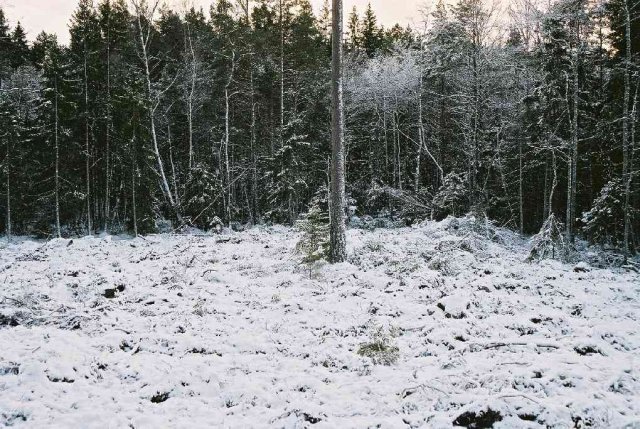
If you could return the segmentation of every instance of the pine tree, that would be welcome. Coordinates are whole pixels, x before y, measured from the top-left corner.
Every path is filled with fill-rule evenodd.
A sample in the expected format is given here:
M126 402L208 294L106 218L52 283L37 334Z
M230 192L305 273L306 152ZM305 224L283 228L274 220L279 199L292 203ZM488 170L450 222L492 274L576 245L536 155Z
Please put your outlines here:
M26 37L26 33L19 21L11 34L11 43L10 64L13 69L26 65L30 62L30 52Z
M70 54L72 61L73 77L78 82L75 100L82 117L82 122L76 122L73 132L78 142L83 141L82 153L84 158L84 192L85 210L84 217L88 234L93 234L94 230L95 213L94 209L95 197L92 192L94 180L92 172L93 161L95 157L95 125L97 118L96 112L98 72L100 34L97 16L92 0L80 0L71 22L70 29L71 40L70 47Z
M39 110L39 120L43 134L42 138L47 144L47 149L43 158L43 164L48 166L45 171L44 182L49 183L54 182L44 191L45 195L53 196L48 198L49 203L46 212L46 217L43 221L48 224L53 224L53 235L59 238L62 236L62 224L70 220L65 214L66 201L64 201L65 187L62 178L64 165L63 160L63 148L68 143L65 138L64 125L70 116L70 106L66 96L70 93L67 62L64 48L58 44L57 37L43 32L39 35L34 43L32 56L36 66L41 70L43 78L43 102Z
M369 57L373 57L383 46L383 29L378 26L377 18L369 2L363 16L361 24L361 44L364 51Z
M348 41L348 47L351 52L357 52L359 48L360 50L362 38L360 23L360 20L356 6L354 6L349 16L348 21L347 35Z
M3 80L7 78L10 72L11 66L10 60L12 47L11 38L10 27L7 21L2 7L0 7L0 87Z

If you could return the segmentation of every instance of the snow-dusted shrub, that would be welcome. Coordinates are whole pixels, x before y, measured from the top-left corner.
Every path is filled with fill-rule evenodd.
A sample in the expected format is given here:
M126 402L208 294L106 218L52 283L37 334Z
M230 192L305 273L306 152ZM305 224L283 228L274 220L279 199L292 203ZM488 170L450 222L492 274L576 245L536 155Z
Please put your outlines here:
M366 215L362 217L353 216L350 220L349 225L351 228L372 231L376 229L388 229L401 228L407 225L401 220L394 219L389 213L383 212L377 217Z
M471 214L461 218L456 218L450 217L445 220L445 230L454 235L467 237L470 236L475 236L478 238L482 238L497 242L501 242L502 240L494 224L484 213L476 214L475 215Z
M450 259L449 260L450 255L443 255L442 253L438 253L429 261L428 268L438 272L445 276L454 276L457 272L452 266Z
M533 260L552 259L568 260L571 252L571 244L567 241L563 231L563 225L552 213L544 223L539 233L532 238L532 246L528 260L533 261Z
M385 330L381 327L374 327L372 333L370 342L361 344L358 350L358 355L370 358L375 365L385 365L389 366L395 364L399 358L399 349L393 342L393 332Z
M431 218L433 211L433 206L432 202L433 196L425 187L417 192L403 190L387 186L374 185L369 191L370 199L379 199L392 201L397 209L396 213L397 217L404 220L402 227L415 222Z
M224 228L224 224L222 220L217 216L212 216L214 217L209 220L208 225L209 230L218 234L220 234Z
M433 198L433 204L443 215L451 214L455 216L466 212L469 207L467 187L467 180L464 174L450 173L445 176L442 186Z
M369 230L373 229L373 219L370 215L366 215L361 217L357 216L352 216L349 221L349 227L356 229L362 229Z
M155 222L155 228L158 233L171 233L173 230L172 224L170 220L164 219L156 219Z
M621 179L616 178L605 185L593 203L590 211L582 213L583 231L590 241L599 244L616 244L621 241L624 230L624 210L623 187Z
M364 245L364 249L365 249L370 252L379 252L385 249L383 243L378 240L368 240Z

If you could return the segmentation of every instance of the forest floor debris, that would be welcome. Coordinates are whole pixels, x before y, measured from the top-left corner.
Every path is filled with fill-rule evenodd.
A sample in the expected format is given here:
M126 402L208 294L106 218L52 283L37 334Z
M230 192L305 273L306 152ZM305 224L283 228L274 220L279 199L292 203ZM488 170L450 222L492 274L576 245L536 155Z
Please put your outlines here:
M485 234L464 227L464 221L451 219L410 228L349 231L349 263L306 267L294 250L300 234L285 227L256 228L228 235L160 235L137 239L110 236L46 242L18 239L0 246L0 425L20 427L242 427L333 428L394 427L599 428L640 428L640 275L632 270L591 265L592 253L572 265L552 260L526 263L531 244L507 230L493 228Z

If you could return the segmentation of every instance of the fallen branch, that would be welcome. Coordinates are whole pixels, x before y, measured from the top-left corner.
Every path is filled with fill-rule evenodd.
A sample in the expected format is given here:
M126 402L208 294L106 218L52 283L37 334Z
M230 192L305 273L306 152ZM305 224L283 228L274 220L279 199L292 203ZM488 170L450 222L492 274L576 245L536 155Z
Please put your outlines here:
M543 348L548 348L559 349L560 347L559 345L551 343L540 343L520 341L515 341L511 342L500 342L478 343L472 343L468 345L465 349L470 349L473 347L478 347L481 349L490 349L503 347L516 346L524 346L526 347L531 346Z
M438 388L429 385L423 384L421 384L421 385L404 389L403 390L400 394L401 398L403 399L413 394L419 390L423 390L427 388L437 391L447 396L449 396L450 395L446 392Z
M540 402L524 394L504 394L506 395L501 395L497 397L500 399L515 397L520 397L526 399L539 405L541 405Z

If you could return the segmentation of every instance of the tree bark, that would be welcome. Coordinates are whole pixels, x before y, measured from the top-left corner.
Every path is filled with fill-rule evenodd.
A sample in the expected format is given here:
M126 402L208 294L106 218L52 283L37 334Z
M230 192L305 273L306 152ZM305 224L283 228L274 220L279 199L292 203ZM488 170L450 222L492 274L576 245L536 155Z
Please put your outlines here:
M136 177L138 176L138 172L136 156L135 144L136 140L136 135L134 131L131 141L131 175L132 197L132 213L133 221L134 237L138 236L137 208L136 187Z
M85 107L85 157L86 191L87 226L88 235L92 235L93 229L92 225L91 206L91 200L90 195L91 187L90 183L91 179L90 172L90 137L89 132L90 128L89 123L89 109L88 86L88 63L87 54L88 56L86 41L84 42L84 85Z
M190 84L187 93L187 109L188 131L189 148L188 163L189 177L191 177L194 160L194 150L193 137L194 129L193 124L194 104L194 100L197 78L197 64L195 51L193 45L191 29L187 22L187 30L185 39L185 50L188 48L190 56Z
M110 151L111 129L111 48L111 33L110 14L111 10L109 5L109 11L107 17L108 20L107 24L106 45L107 50L106 54L107 70L107 85L106 89L107 95L106 107L107 113L107 118L105 142L105 189L104 212L104 231L108 232L110 213L110 159L111 155Z
M284 134L285 112L285 102L284 98L285 94L285 88L284 75L285 71L284 64L284 47L285 43L284 20L284 10L283 0L279 0L279 15L280 37L280 57L279 61L280 83L280 95L279 138L280 148L284 147Z
M631 21L628 0L624 0L625 26L625 39L626 45L624 75L623 119L622 117L623 135L623 175L624 197L624 249L625 257L629 256L631 252L630 245L631 219L631 210L630 203L632 179L630 161L631 157L629 127L630 117L629 113L630 93L631 89L630 78L631 50Z
M523 186L523 158L522 143L523 142L519 141L518 146L519 154L518 152L519 168L519 184L518 188L519 196L519 223L520 235L524 234L524 209Z
M226 208L227 224L230 225L231 221L231 213L232 197L231 170L229 150L230 146L230 88L234 78L235 68L235 51L232 51L231 66L229 77L224 89L225 97L225 122L224 145L225 178L226 184L227 201Z
M579 120L579 63L578 65L580 41L578 23L575 24L575 43L572 61L573 83L572 94L573 108L571 128L571 138L569 151L568 176L566 224L567 237L570 243L575 243L575 233L574 229L576 213L577 171Z
M54 111L55 118L54 133L55 155L55 176L54 180L55 184L55 205L56 227L56 233L58 238L61 238L60 208L60 175L59 173L60 169L59 146L59 130L58 95L57 75L54 79L54 89L55 93L54 98Z
M11 241L12 232L11 223L11 201L10 162L10 139L6 137L6 158L5 162L6 182L6 236L8 241Z
M344 262L346 258L346 231L344 210L345 206L345 159L344 136L343 86L343 0L333 0L332 47L332 147L330 225L330 261L334 263Z

